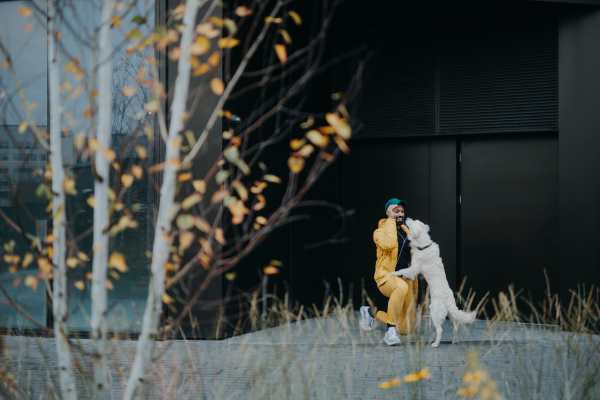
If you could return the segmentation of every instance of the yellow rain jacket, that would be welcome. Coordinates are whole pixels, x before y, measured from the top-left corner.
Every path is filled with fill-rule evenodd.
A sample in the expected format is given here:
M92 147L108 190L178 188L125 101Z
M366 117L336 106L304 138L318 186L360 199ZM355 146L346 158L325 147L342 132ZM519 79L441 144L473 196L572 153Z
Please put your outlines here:
M377 260L374 278L378 287L385 283L390 277L390 273L395 271L398 257L398 236L396 226L396 220L389 218L380 220L378 229L374 231L373 237L377 248Z

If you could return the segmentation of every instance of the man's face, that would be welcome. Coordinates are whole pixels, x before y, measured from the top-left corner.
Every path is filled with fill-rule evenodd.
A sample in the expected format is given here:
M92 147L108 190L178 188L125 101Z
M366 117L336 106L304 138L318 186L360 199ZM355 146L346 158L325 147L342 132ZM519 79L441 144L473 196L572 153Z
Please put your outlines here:
M397 225L401 225L404 221L405 216L405 212L403 207L402 205L398 205L394 210L398 215L396 219L396 221Z

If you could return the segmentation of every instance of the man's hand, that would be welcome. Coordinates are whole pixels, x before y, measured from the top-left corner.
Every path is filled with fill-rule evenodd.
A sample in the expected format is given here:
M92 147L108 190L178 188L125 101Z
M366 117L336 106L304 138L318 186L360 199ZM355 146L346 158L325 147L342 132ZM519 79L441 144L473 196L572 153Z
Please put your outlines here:
M398 206L393 204L389 206L386 212L386 215L389 217L387 218L391 218L395 220L399 214L399 212L395 210Z

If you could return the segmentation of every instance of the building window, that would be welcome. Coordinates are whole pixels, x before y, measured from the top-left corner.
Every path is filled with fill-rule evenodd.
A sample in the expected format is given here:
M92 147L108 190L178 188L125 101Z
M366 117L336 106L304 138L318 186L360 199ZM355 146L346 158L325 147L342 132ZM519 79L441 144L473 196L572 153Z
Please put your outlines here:
M45 161L43 162L47 161L47 154L43 153L45 154L41 154L40 157L40 161Z
M23 159L23 154L19 153L15 153L14 155L13 153L13 161L22 161Z
M31 154L28 156L31 161L37 161L37 155L35 154Z
M7 149L9 148L8 143L7 141L0 141L0 149Z
M2 154L2 160L4 161L8 161L9 159L9 157L7 153L3 153L5 154Z

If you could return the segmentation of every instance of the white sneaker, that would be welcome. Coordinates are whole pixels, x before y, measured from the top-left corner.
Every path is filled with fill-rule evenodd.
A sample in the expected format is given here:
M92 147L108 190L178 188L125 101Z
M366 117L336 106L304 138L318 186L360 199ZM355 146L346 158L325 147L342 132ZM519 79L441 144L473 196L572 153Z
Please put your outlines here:
M386 333L384 337L384 341L387 345L391 346L400 344L402 342L401 341L397 335L397 333L395 327L390 327Z
M371 331L375 321L375 319L370 316L368 311L370 307L364 306L360 308L361 322L361 326L363 330L367 331Z

